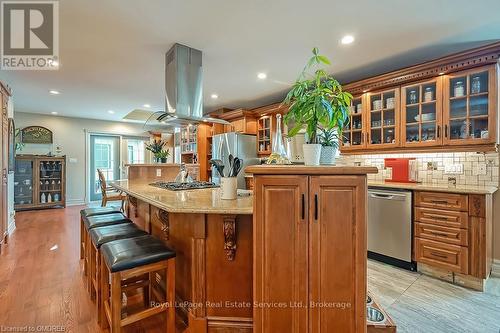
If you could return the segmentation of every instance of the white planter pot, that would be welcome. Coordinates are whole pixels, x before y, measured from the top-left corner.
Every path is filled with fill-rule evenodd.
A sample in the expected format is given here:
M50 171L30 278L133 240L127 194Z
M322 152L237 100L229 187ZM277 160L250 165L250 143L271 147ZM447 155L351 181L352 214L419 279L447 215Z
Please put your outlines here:
M323 146L321 150L320 164L323 165L335 165L336 156L337 148L335 147L327 146Z
M321 148L322 148L321 144L303 144L304 161L305 165L315 166L320 164Z

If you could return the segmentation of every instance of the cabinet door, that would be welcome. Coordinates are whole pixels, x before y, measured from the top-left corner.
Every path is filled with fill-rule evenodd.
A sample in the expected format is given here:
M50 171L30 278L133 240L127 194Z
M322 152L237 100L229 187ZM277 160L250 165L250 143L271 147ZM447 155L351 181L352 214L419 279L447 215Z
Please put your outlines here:
M363 96L357 96L353 98L351 105L349 109L349 122L345 126L341 141L342 145L341 147L342 151L350 151L355 150L362 149L366 148L366 111L366 96L362 95Z
M491 66L452 74L445 76L444 81L444 143L451 145L476 144L483 144L495 142L496 138L496 103L497 93L496 74L495 67Z
M302 333L307 331L308 323L307 303L308 299L308 253L307 242L308 238L307 207L308 176L275 176L269 177L256 175L255 180L254 198L255 202L254 227L254 301L256 305L254 309L254 332L291 332Z
M402 128L401 132L403 145L407 147L437 146L442 144L442 105L442 99L441 76L435 79L402 87L401 110L402 114L401 118Z
M7 235L8 219L8 193L7 189L8 175L8 129L9 128L7 114L3 115L2 138L2 174L2 191L1 200L2 210L1 217L2 223L1 230L4 236Z
M355 333L366 332L366 260L367 255L366 242L366 182L365 177L355 176L315 176L310 178L310 195L311 201L309 218L310 232L309 236L310 256L310 302L311 306L310 315L310 332L319 333L341 332L346 333Z
M393 148L399 146L400 112L399 88L379 92L367 94L367 107L369 111L367 113L367 147L372 149L389 148Z
M272 116L262 116L257 121L257 150L258 154L263 155L268 155L271 153L271 149L272 123Z

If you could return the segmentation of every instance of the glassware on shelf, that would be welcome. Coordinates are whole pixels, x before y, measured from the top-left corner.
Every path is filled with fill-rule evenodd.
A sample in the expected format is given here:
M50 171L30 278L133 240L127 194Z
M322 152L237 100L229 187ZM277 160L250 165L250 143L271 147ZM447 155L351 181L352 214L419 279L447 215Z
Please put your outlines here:
M454 97L461 97L465 95L465 89L463 81L457 81L454 85Z
M476 76L472 78L471 85L471 92L472 94L476 94L481 92L481 81L479 76Z
M276 132L273 140L272 147L272 152L267 160L267 164L291 164L291 163L287 155L283 141L283 137L281 127L281 118L282 118L281 114L276 114Z
M411 90L409 93L409 104L416 104L417 102L417 94L416 90Z
M430 102L434 100L433 91L434 90L430 87L428 87L425 89L424 96L424 102Z

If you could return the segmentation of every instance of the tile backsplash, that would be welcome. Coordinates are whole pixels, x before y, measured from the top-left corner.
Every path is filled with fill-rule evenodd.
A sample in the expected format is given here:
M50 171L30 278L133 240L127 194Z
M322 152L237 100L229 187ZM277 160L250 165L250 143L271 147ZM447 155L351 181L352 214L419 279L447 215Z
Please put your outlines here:
M424 183L448 185L448 177L456 178L456 185L463 185L486 186L499 186L499 172L500 168L499 157L499 153L495 152L487 153L465 152L454 152L452 153L385 154L347 155L340 155L337 159L337 165L351 165L374 166L379 169L379 174L368 174L368 181L382 181L390 176L390 172L384 169L384 158L416 158L418 171L418 181ZM445 174L445 165L463 164L463 173L459 174ZM480 167L486 165L486 174L480 174Z

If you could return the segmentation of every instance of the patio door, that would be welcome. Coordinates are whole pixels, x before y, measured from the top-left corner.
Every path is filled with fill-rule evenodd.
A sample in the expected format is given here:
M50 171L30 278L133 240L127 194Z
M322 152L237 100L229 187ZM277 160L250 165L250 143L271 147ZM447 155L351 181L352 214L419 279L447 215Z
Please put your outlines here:
M90 197L90 201L98 201L102 198L97 169L102 171L107 182L114 180L120 179L120 136L90 134L90 175L89 179Z

